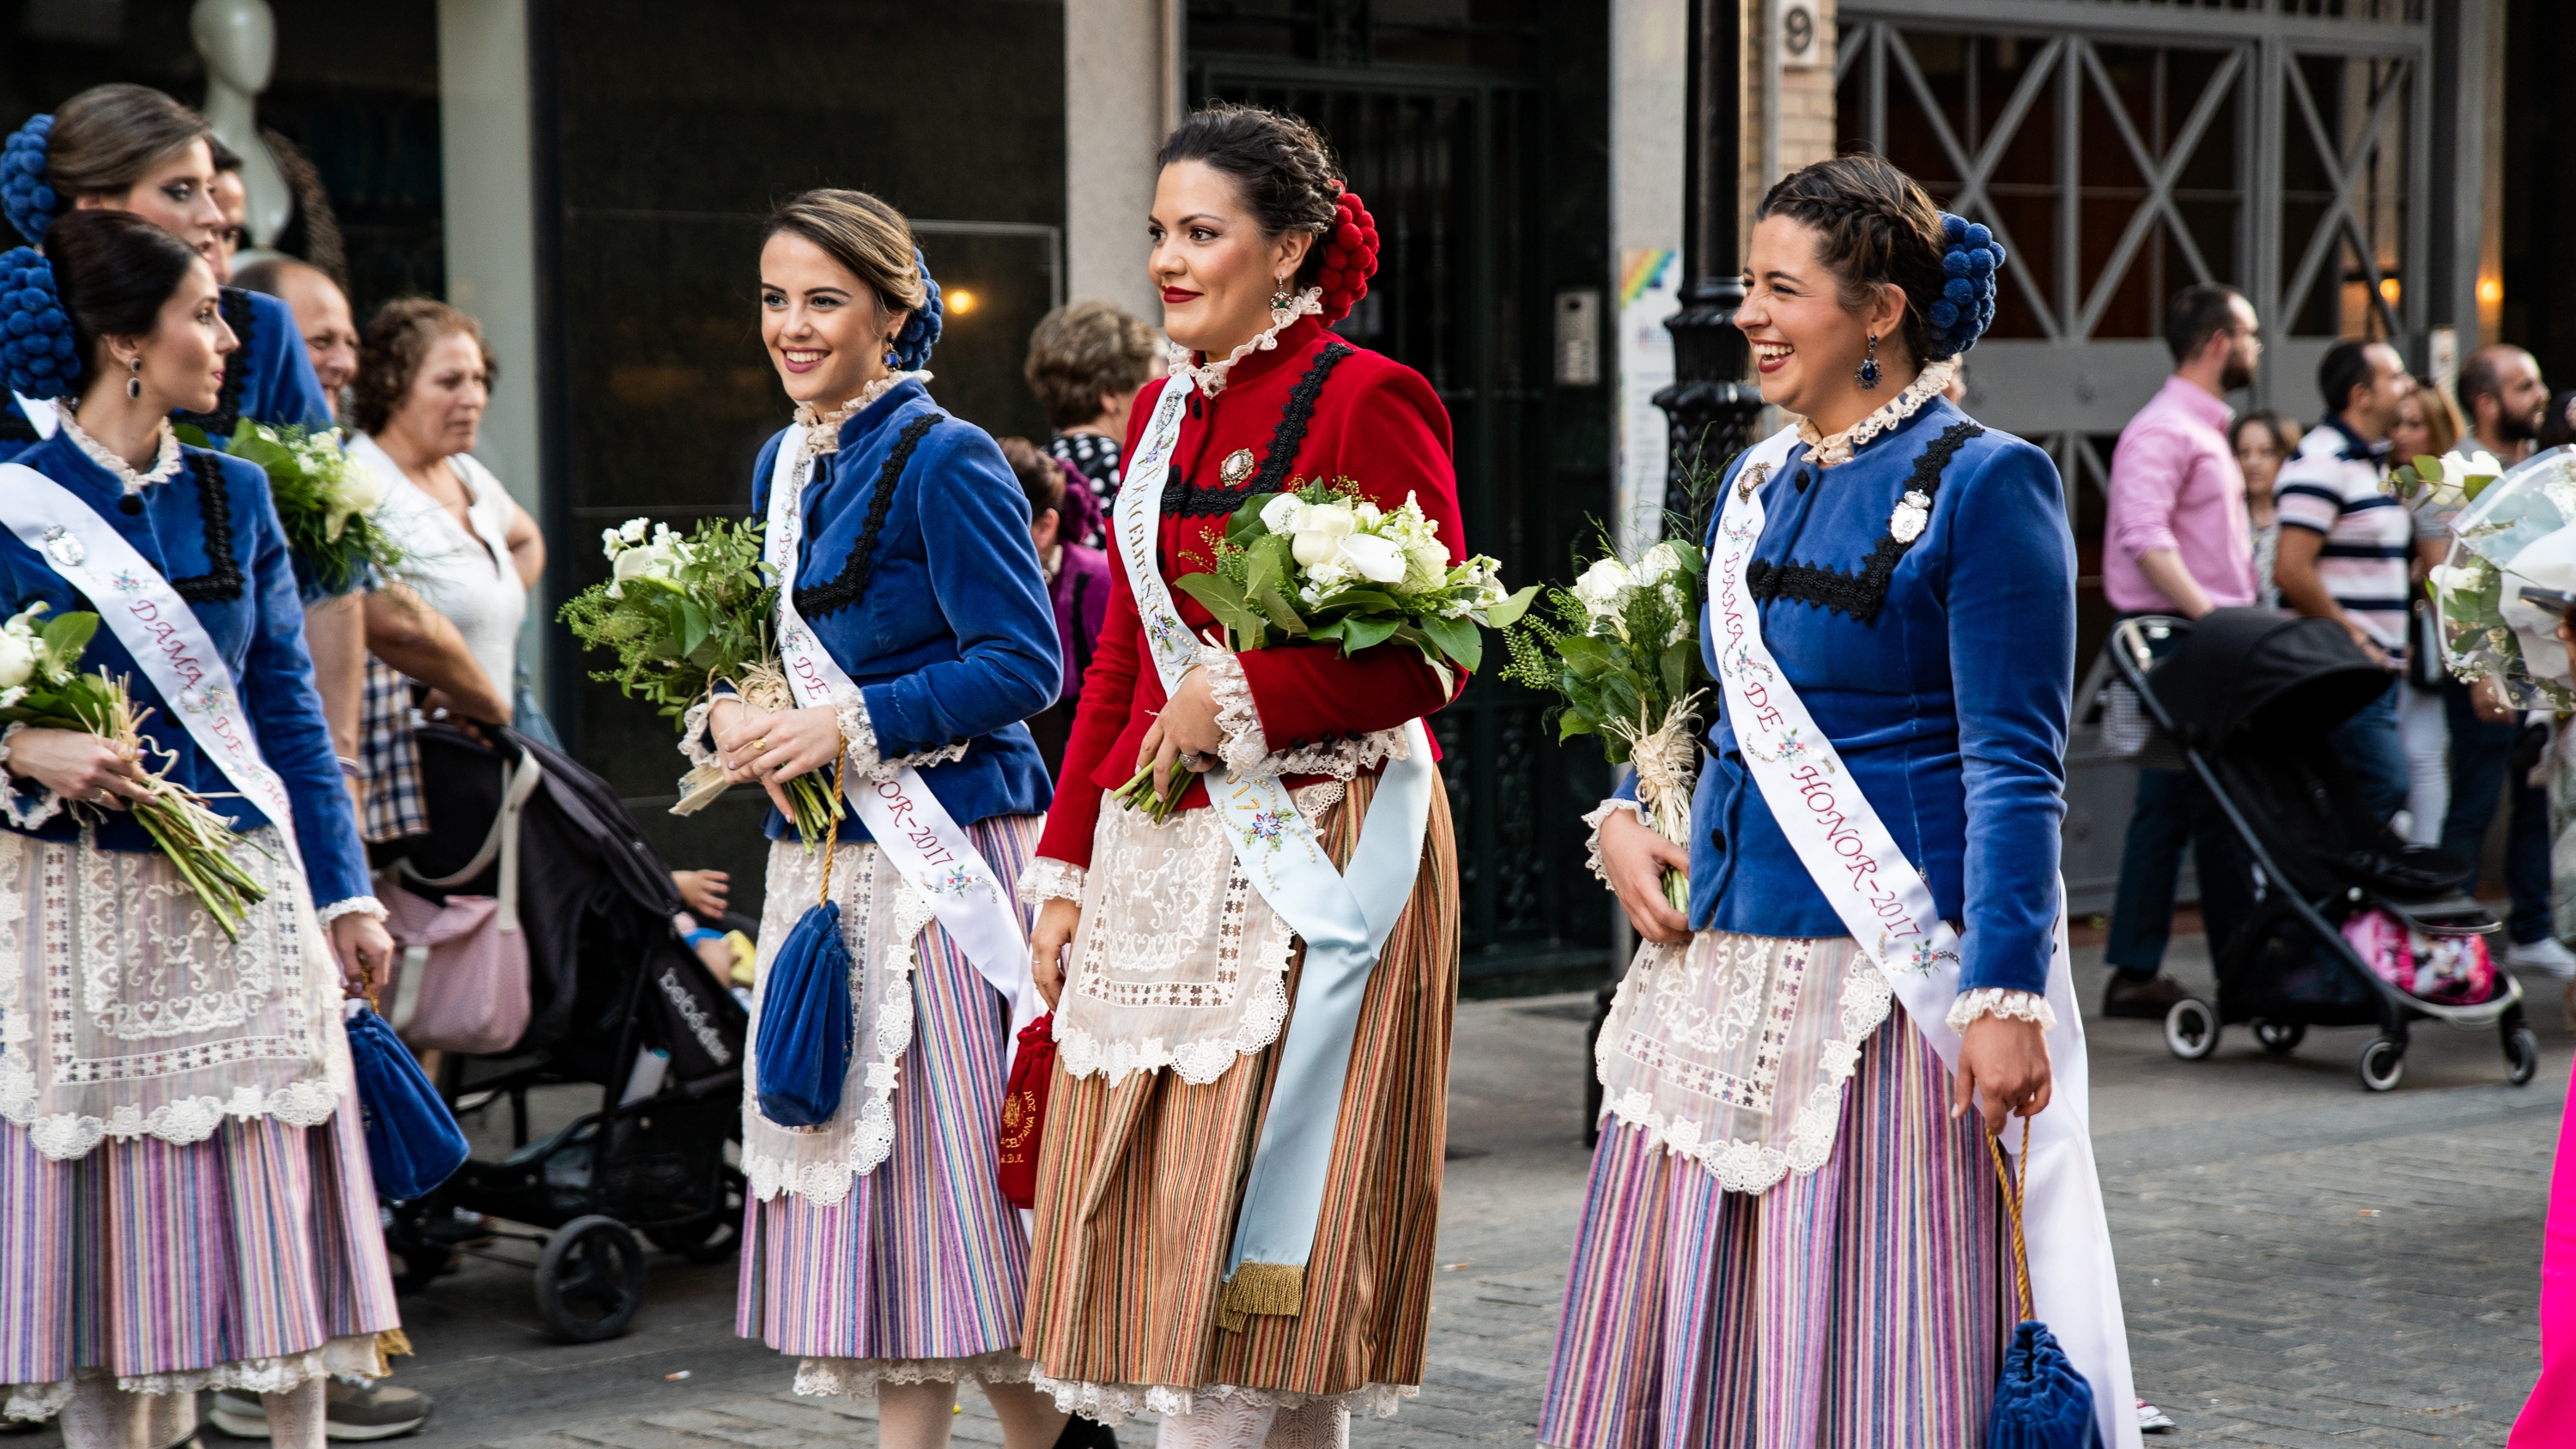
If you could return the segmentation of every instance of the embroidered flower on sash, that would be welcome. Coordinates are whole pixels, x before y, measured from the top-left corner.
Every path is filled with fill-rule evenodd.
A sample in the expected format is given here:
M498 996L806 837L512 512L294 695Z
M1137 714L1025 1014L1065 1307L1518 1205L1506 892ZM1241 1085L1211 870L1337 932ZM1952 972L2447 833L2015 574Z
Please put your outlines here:
M921 883L923 889L932 893L962 899L973 893L980 883L964 865L953 865L943 874L924 873Z
M1920 490L1908 490L1890 515L1889 534L1899 544L1909 544L1921 535L1928 521L1930 498Z
M1879 956L1892 969L1926 977L1937 974L1944 962L1958 962L1958 953L1939 949L1932 938L1920 938L1903 946L1895 945L1891 937L1883 932L1879 944Z
M1249 817L1243 829L1245 843L1265 845L1276 852L1283 844L1291 815L1285 811L1257 811Z
M1793 727L1784 731L1773 753L1764 754L1748 740L1742 744L1746 752L1764 763L1814 763L1828 773L1835 773L1835 759L1820 750L1814 742L1802 737L1801 731Z

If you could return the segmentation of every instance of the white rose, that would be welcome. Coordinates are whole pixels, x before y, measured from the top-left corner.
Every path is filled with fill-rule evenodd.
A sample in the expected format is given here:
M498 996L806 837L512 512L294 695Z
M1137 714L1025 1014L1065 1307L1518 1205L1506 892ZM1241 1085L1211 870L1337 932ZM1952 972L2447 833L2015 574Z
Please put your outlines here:
M651 545L632 547L618 553L613 564L613 578L620 583L642 579L667 579L672 573L672 547L665 542Z
M601 540L603 556L613 560L625 546L618 530L612 527L602 529Z
M1574 584L1573 593L1590 613L1597 616L1616 611L1632 584L1628 571L1617 559L1605 557L1591 566Z
M1295 534L1306 504L1293 494L1282 493L1263 506L1259 516L1266 529L1273 534Z
M339 492L340 503L351 513L362 516L373 514L383 501L385 492L382 479L375 469L352 461L342 468Z
M2453 465L2446 460L2446 472L2455 471L2460 477L2483 476L2491 477L2499 475L2506 470L2495 456L2484 450L2473 450L2464 463Z
M618 529L618 535L623 542L630 544L640 544L645 539L649 521L642 516L628 521Z
M1375 530L1386 517L1373 502L1362 501L1353 506L1353 512L1358 525L1363 529Z
M1310 569L1334 559L1342 552L1343 544L1355 531L1356 523L1349 508L1326 504L1305 506L1297 521L1292 547L1297 563Z
M1681 570L1682 564L1679 554L1670 542L1656 544L1642 556L1632 574L1634 583L1642 587L1648 587Z
M35 639L14 630L0 633L0 689L10 689L25 685L34 674L40 658L40 646Z
M1387 585L1401 582L1406 576L1408 561L1405 551L1391 540L1372 534L1353 534L1340 542L1340 558L1370 581Z
M1422 587L1438 586L1447 580L1450 565L1447 549L1434 538L1426 538L1416 542L1406 550L1410 565L1411 574L1423 580Z
M2445 593L2463 593L2476 591L2481 585L2480 571L2473 567L2442 565L2429 570L2428 579L2438 591Z

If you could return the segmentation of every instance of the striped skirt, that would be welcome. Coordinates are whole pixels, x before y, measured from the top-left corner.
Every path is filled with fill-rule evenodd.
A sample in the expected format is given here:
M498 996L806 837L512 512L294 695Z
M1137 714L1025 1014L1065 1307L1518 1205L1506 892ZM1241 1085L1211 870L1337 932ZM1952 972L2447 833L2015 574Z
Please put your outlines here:
M1029 1249L1020 1214L999 1195L998 1132L1005 1085L1009 1007L942 927L925 930L912 979L915 1019L891 1102L895 1130L890 1155L836 1204L823 1205L789 1192L749 1204L744 1227L736 1332L802 1359L795 1387L802 1393L867 1396L882 1381L1023 1380L1029 1368L1017 1355ZM968 826L969 837L1010 890L1039 838L1043 817L999 817Z
M1243 1058L1211 1084L1190 1086L1169 1070L1133 1073L1113 1088L1104 1076L1054 1076L1042 1154L1025 1349L1063 1405L1115 1424L1137 1409L1188 1413L1194 1393L1296 1404L1331 1396L1385 1414L1420 1382L1444 1154L1448 1053L1458 974L1458 893L1455 848L1445 791L1435 790L1418 883L1367 982L1299 1315L1251 1316L1241 1332L1218 1330L1215 1310L1245 1176L1257 1141L1279 1044ZM1349 860L1375 781L1359 779L1320 832L1337 865Z
M1900 1009L1864 1045L1829 1161L1756 1196L1723 1193L1711 1173L1649 1145L1640 1129L1607 1121L1593 1163L1538 1440L1561 1449L1665 1449L1722 1444L1734 1449L1973 1449L1981 1440L2012 1322L2005 1214L1978 1118L1950 1121L1946 1067Z
M302 1129L268 1118L229 1120L208 1140L182 1146L151 1137L106 1141L76 1160L48 1160L18 1127L0 1122L0 1392L10 1416L35 1418L60 1410L75 1373L109 1375L127 1392L157 1394L225 1386L275 1393L330 1372L382 1373L375 1335L399 1325L359 1114L352 1100L326 1124Z

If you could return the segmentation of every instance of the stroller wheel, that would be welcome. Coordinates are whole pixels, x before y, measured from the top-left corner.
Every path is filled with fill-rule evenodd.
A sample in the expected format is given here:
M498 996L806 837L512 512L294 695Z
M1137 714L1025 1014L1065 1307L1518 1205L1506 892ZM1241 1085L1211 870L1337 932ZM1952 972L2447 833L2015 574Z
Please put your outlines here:
M2259 1043L2266 1052L2278 1056L2286 1056L2297 1048L2303 1041L2307 1027L2305 1023L2258 1021L2253 1024L2253 1032Z
M2185 1060L2201 1060L2213 1054L2220 1038L2221 1026L2217 1016L2210 1004L2196 997L2187 997L2171 1006L2165 1018L2164 1033L2168 1047L2175 1057Z
M2526 1085L2533 1079L2538 1067L2538 1051L2536 1035L2526 1026L2517 1026L2506 1038L2504 1046L2509 1068L2508 1083L2518 1087Z
M2373 1093L2391 1091L2400 1084L2404 1071L2404 1045L2392 1039L2380 1036L2366 1044L2358 1058L2357 1069L2362 1085Z
M593 1342L618 1336L625 1331L643 1302L646 1271L644 1248L631 1231L612 1217L593 1215L574 1219L552 1234L537 1264L535 1286L538 1308L549 1329L566 1342Z

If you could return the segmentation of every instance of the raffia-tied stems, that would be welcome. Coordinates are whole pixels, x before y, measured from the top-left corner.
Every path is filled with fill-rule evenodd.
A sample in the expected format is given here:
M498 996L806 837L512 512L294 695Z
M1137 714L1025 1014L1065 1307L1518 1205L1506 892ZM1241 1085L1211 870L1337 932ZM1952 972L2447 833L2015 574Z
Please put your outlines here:
M1617 720L1603 727L1628 745L1638 787L1637 796L1646 823L1665 838L1688 849L1692 798L1700 756L1696 706L1706 692L1699 689L1677 700L1658 724L1642 705L1636 721ZM1663 891L1675 910L1687 915L1689 908L1689 881L1686 873L1667 868L1663 873Z

